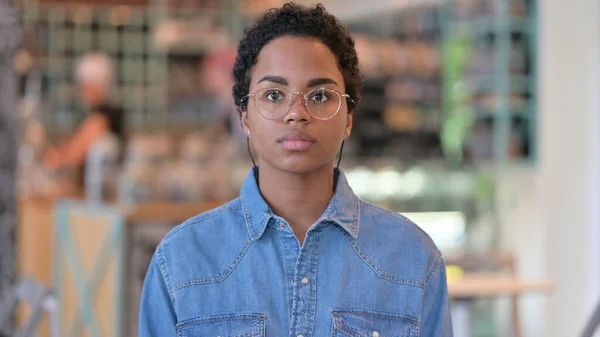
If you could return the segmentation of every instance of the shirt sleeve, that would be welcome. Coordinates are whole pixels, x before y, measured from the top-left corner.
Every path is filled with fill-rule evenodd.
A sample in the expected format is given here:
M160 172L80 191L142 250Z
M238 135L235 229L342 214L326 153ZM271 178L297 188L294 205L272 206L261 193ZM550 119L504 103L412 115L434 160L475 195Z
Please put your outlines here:
M140 305L139 326L139 337L174 337L177 335L176 326L177 321L173 303L174 301L170 290L170 286L167 282L168 278L168 272L161 256L159 247L155 253L149 267L144 283Z
M421 310L420 331L420 336L429 336L452 337L453 333L450 311L450 307L446 276L446 269L444 261L440 256L438 261L431 271L427 281Z

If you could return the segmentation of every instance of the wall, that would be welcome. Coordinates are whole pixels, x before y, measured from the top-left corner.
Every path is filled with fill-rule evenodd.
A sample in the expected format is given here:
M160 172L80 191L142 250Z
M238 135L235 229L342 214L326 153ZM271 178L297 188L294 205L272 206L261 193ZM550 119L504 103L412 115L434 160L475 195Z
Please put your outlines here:
M572 2L561 0L539 0L538 29L539 40L538 97L538 159L534 169L513 169L503 174L501 199L507 212L503 214L502 246L517 251L522 275L529 277L548 277L557 283L552 295L547 297L532 295L523 300L525 336L561 337L579 335L600 297L600 0L580 0Z

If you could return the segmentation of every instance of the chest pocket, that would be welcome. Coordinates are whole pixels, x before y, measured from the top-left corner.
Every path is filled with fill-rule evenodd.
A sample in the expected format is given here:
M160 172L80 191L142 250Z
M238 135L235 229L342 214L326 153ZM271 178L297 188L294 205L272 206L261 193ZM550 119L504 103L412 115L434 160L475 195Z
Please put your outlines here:
M225 315L198 319L183 323L178 326L178 337L265 337L265 315L255 314L250 315Z
M392 314L367 311L333 311L333 328L332 337L418 337L418 321L410 316Z

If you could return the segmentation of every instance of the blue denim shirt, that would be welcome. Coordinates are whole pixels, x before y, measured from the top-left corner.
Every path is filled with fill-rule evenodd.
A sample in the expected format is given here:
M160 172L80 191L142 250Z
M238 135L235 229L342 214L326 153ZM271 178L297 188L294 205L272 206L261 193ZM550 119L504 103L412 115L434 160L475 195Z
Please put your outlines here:
M302 247L286 220L274 214L262 197L253 170L244 183L240 197L216 209L199 215L174 228L162 241L155 252L145 280L140 311L140 337L253 336L291 337L356 336L412 336L452 336L452 331L444 263L440 253L430 238L413 223L401 216L358 199L348 185L343 173L336 172L336 191L325 212L309 230Z

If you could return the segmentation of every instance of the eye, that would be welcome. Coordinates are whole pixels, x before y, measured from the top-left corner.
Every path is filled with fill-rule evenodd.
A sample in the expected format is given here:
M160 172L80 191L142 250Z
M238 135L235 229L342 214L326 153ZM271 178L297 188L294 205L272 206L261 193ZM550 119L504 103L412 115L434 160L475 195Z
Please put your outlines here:
M316 91L310 95L310 100L314 101L318 103L324 103L329 100L331 96L327 91L328 90L318 90Z
M263 96L266 100L273 101L279 101L285 99L284 94L282 91L273 89L272 90L268 90L264 92Z

